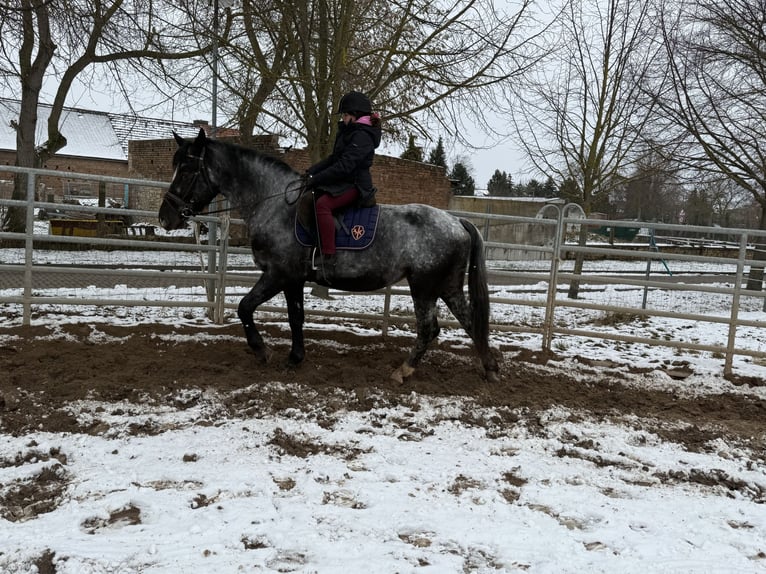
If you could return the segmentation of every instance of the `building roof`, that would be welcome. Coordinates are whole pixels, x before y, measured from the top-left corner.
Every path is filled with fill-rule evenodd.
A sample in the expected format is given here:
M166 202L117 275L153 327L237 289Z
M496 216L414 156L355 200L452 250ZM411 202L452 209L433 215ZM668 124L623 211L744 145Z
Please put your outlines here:
M67 138L67 145L59 151L57 155L124 161L128 160L128 141L133 140L164 139L171 137L173 131L184 137L194 137L198 132L202 124L139 117L134 115L120 114L66 107L63 109L60 132ZM16 132L11 126L18 121L20 100L0 98L0 150L12 151L16 150ZM52 107L47 104L39 104L38 109L37 133L35 140L36 145L41 145L47 138L47 123Z

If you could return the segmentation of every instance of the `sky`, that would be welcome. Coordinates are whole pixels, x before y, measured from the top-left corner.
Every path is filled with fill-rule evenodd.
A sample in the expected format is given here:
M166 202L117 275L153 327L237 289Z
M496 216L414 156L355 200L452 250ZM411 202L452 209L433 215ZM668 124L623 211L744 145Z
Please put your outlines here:
M511 136L500 143L475 127L475 133L468 133L467 138L476 149L470 149L458 144L451 145L445 135L445 149L449 166L453 166L456 161L461 161L468 166L478 189L486 189L487 183L497 169L510 174L515 182L528 181L532 176L525 172L526 164L524 157ZM70 107L119 113L132 113L131 108L121 94L115 94L106 86L102 90L95 86L83 86L81 82L75 81L65 103ZM151 110L142 115L153 118L169 118L176 121L191 122L201 119L211 120L211 105L204 105L196 108L171 107ZM402 145L394 144L386 145L385 138L379 153L395 156L399 156L405 149ZM418 141L418 145L424 146L426 158L438 139L438 134L434 134L434 142ZM53 90L50 86L43 90L43 102L52 103L54 94ZM17 94L0 86L2 97L17 98ZM151 97L140 103L133 102L139 108L143 105L151 105L152 101ZM218 124L224 124L227 119L218 112ZM291 145L292 142L282 141L282 145ZM472 129L469 121L467 129Z
M477 189L486 189L487 183L497 169L509 173L516 182L528 181L532 177L526 170L527 166L523 156L513 141L513 137L498 142L477 129L474 133L470 133L472 122L468 121L469 133L465 135L474 147L473 149L458 145L453 146L447 145L448 162L451 166L458 160L466 164L476 183ZM110 82L105 83L103 87L98 86L98 76L86 76L91 83L84 86L80 77L76 79L67 98L66 105L76 107L120 113L127 113L132 110L121 94L116 92ZM196 109L174 108L172 105L159 110L146 112L148 117L165 117L179 121L191 121L211 118L211 105L202 105ZM49 79L43 91L45 103L52 103L57 80ZM151 104L151 95L147 99L145 90L135 89L131 97L136 98L144 96L144 101L134 104L139 111L143 105ZM403 146L392 145L388 147L384 146L381 151L390 155L399 155L404 151ZM9 90L4 86L0 86L2 97L18 97L18 90L14 88ZM503 118L497 118L496 123L499 131L511 132L510 125L506 129L501 126ZM430 148L438 139L439 134L435 133L433 142L417 142ZM218 124L225 123L226 119L219 111ZM507 2L503 0L495 3L502 8ZM284 145L291 145L295 142L284 141ZM516 7L509 4L510 8L513 13Z

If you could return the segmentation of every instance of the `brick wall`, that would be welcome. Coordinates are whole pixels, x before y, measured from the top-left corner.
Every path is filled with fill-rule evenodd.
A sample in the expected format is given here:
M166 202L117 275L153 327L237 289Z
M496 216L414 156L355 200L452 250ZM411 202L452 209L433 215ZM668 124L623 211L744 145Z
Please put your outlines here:
M372 176L378 191L377 202L390 204L425 203L447 210L452 195L450 184L443 168L388 156L376 155L372 169ZM172 176L172 157L178 146L173 138L159 140L137 140L129 142L129 158L127 162L81 158L62 155L53 158L43 167L67 173L81 173L169 182ZM300 173L311 164L307 149L279 149L278 136L257 136L251 147L261 152L279 157ZM75 192L85 195L90 194L97 196L96 183L77 182L71 178L47 178L40 178L43 185L41 199L46 200L50 194L55 196L55 201L62 201L64 195ZM129 195L129 207L153 211L159 208L163 191L156 188L136 188L132 186ZM110 184L106 195L122 199L124 191L119 184ZM0 164L12 165L15 161L15 153L0 151Z
M65 195L90 195L94 197L98 197L98 182L88 182L70 177L66 173L81 173L123 178L128 177L128 167L127 162L114 160L102 160L60 155L52 158L43 165L44 169L54 170L62 172L62 177L51 177L47 176L38 178L37 190L39 199L44 201L51 197L60 203ZM107 184L107 196L121 199L123 195L123 186L119 184ZM16 159L15 152L0 151L0 165L14 165ZM0 174L1 179L12 179L12 174Z
M444 169L439 167L377 154L371 172L378 191L377 198L379 203L397 204L414 203L425 203L447 210L452 194L450 184ZM172 156L177 148L175 141L171 140L153 140L133 141L129 142L129 177L168 181L172 178ZM263 153L279 157L289 165L301 173L310 165L310 157L306 149L293 149L285 150L278 148L278 136L261 136L256 138L251 147ZM131 200L131 207L153 210L158 208L162 193L156 190L140 194L135 206Z
M158 140L135 140L128 143L128 176L137 179L146 179L158 181L170 181L172 174L172 158L178 146L173 138Z

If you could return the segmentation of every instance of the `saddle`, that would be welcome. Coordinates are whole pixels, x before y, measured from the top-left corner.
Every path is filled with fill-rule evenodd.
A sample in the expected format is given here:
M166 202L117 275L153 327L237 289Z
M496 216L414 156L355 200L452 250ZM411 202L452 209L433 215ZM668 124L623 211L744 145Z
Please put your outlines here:
M336 248L340 250L361 250L370 246L373 242L378 221L380 208L372 198L371 204L353 205L333 213L336 231L335 236ZM295 222L295 235L298 243L306 247L314 247L318 246L314 197L313 193L303 193L298 201Z

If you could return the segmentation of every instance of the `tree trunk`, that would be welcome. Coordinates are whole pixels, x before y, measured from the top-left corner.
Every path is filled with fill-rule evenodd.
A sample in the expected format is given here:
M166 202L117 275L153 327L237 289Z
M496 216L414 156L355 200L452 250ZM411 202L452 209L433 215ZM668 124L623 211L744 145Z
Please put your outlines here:
M568 299L577 299L579 295L580 280L573 279L570 284L568 292ZM584 266L584 254L581 252L576 252L575 263L573 273L577 275L581 274ZM581 224L579 232L578 243L579 246L586 246L588 231L586 224Z
M13 126L16 131L16 166L31 168L41 167L41 161L35 145L38 117L38 106L45 72L54 54L56 47L51 38L47 4L34 7L34 14L31 5L27 5L22 17L23 27L23 41L19 51L20 81L21 79L20 109L18 122ZM26 207L10 207L6 213L2 226L6 231L21 233L25 232ZM19 200L26 200L27 174L16 174L12 199Z
M37 126L37 110L39 98L39 90L29 95L27 100L22 99L18 123L16 127L17 135L16 158L15 165L19 167L36 168L42 168L42 159L35 146L35 137ZM9 232L24 233L26 228L26 207L9 207L2 223L2 228ZM27 189L28 173L17 173L14 179L14 186L11 199L24 201L27 197Z
M747 290L760 291L763 285L763 276L764 270L763 265L757 266L753 264L748 275ZM756 242L756 247L753 259L757 261L766 261L766 242L763 238L759 237ZM762 204L762 206L759 229L762 230L766 229L766 204Z

